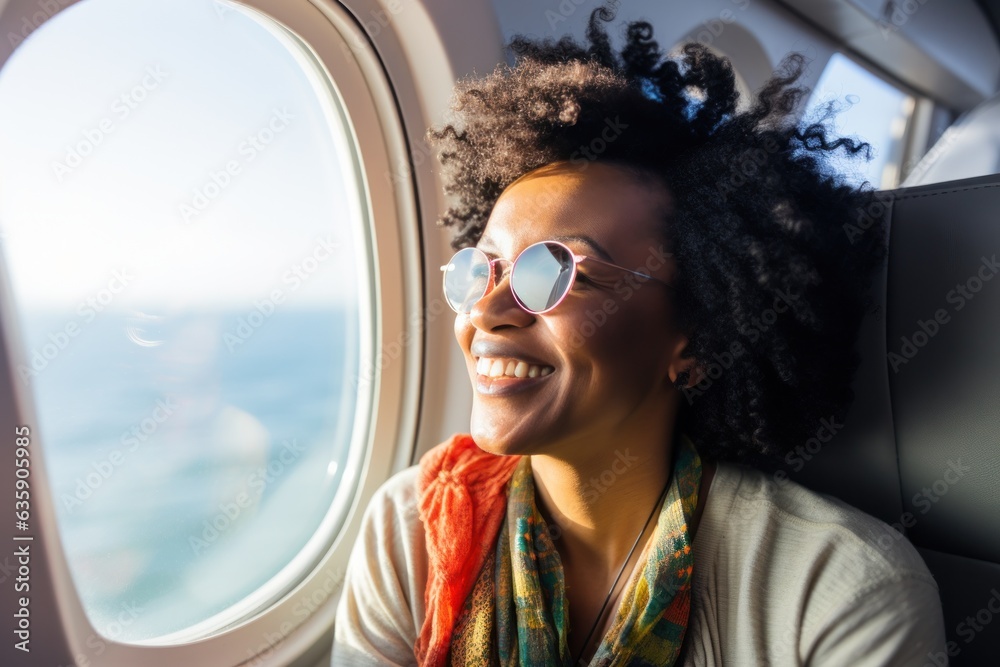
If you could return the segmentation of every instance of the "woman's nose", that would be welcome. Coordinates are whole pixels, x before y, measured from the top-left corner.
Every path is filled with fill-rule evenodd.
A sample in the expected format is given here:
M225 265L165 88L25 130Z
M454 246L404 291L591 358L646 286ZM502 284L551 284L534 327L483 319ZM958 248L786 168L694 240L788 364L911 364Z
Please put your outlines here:
M523 309L516 301L510 287L510 272L508 271L502 275L500 280L478 301L474 304L469 314L470 322L479 329L485 331L491 331L504 326L514 326L521 327L529 325L534 321L535 315Z

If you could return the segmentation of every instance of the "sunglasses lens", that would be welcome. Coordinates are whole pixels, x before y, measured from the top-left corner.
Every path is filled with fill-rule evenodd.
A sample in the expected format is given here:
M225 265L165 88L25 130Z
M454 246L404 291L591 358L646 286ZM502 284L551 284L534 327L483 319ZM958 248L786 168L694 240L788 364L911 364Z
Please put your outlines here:
M487 291L490 274L489 260L483 252L473 248L464 248L455 254L444 270L444 290L445 296L451 307L458 312L469 313L474 305Z
M518 257L511 273L511 285L515 295L527 309L536 312L546 311L554 307L565 295L571 285L575 263L569 251L561 245L553 243L538 243L527 248Z

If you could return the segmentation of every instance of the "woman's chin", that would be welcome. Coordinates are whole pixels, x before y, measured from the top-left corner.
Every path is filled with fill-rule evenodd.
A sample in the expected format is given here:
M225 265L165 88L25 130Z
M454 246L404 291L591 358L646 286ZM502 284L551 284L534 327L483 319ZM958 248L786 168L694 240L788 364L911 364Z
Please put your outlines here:
M515 453L510 450L508 442L502 439L498 440L487 436L477 435L474 431L472 434L473 439L479 448L488 453L500 456L506 456Z
M495 428L478 428L474 420L470 431L474 441L481 450L499 456L521 455L529 452L523 451L525 447L517 438L513 437L509 429L499 430Z

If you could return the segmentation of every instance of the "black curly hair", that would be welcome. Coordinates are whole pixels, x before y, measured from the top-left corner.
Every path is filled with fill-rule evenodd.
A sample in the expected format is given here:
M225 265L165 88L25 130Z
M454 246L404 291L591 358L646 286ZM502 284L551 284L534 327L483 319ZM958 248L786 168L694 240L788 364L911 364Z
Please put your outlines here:
M866 154L870 146L852 139L832 137L823 120L805 125L794 116L807 90L794 85L806 66L804 57L792 53L744 111L737 109L738 95L730 62L700 44L686 44L676 57L663 57L647 21L630 22L621 55L614 53L601 23L615 18L610 6L593 10L585 33L590 46L582 46L568 36L536 42L517 34L506 47L516 53L516 65L501 64L488 76L458 82L451 106L454 122L427 132L426 141L438 146L446 192L458 197L438 223L454 229L453 248L475 245L501 192L519 177L550 162L585 163L595 158L659 180L672 196L673 208L663 219L663 234L678 268L674 293L680 328L690 340L685 356L694 357L703 373L698 386L687 388L677 424L703 452L718 459L759 461L788 451L814 435L825 418L843 419L854 395L849 385L859 362L854 346L872 273L886 253L884 223L869 221L863 233L851 234L850 229L874 197L871 186L853 187L831 167L830 158L837 149L848 155ZM612 118L624 130L611 141L595 142Z

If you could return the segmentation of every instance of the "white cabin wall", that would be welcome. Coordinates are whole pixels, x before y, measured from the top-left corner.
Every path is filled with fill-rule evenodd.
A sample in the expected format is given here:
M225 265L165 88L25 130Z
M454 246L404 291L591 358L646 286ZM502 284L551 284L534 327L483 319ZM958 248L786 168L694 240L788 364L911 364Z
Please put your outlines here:
M986 98L996 92L1000 69L1000 47L991 27L979 7L971 0L951 0L947 3L924 1L916 4L921 8L909 14L897 15L896 20L902 23L897 27L916 47L938 62L946 69L963 79L967 85Z
M654 25L653 36L664 50L684 41L701 41L728 56L752 90L757 89L770 75L784 56L793 51L801 52L811 61L801 83L813 87L836 48L833 41L777 3L764 0L702 0L696 3L685 0L630 0L619 4L619 10L609 29L613 44L620 46L623 40L621 25L626 21L645 19ZM572 34L582 40L589 14L600 3L569 0L536 2L532 0L496 0L495 5L505 40L518 33L541 38Z
M776 0L843 45L844 49L872 64L912 88L953 110L967 111L994 94L1000 74L1000 50L993 28L975 0L954 0L947 3L922 0Z

